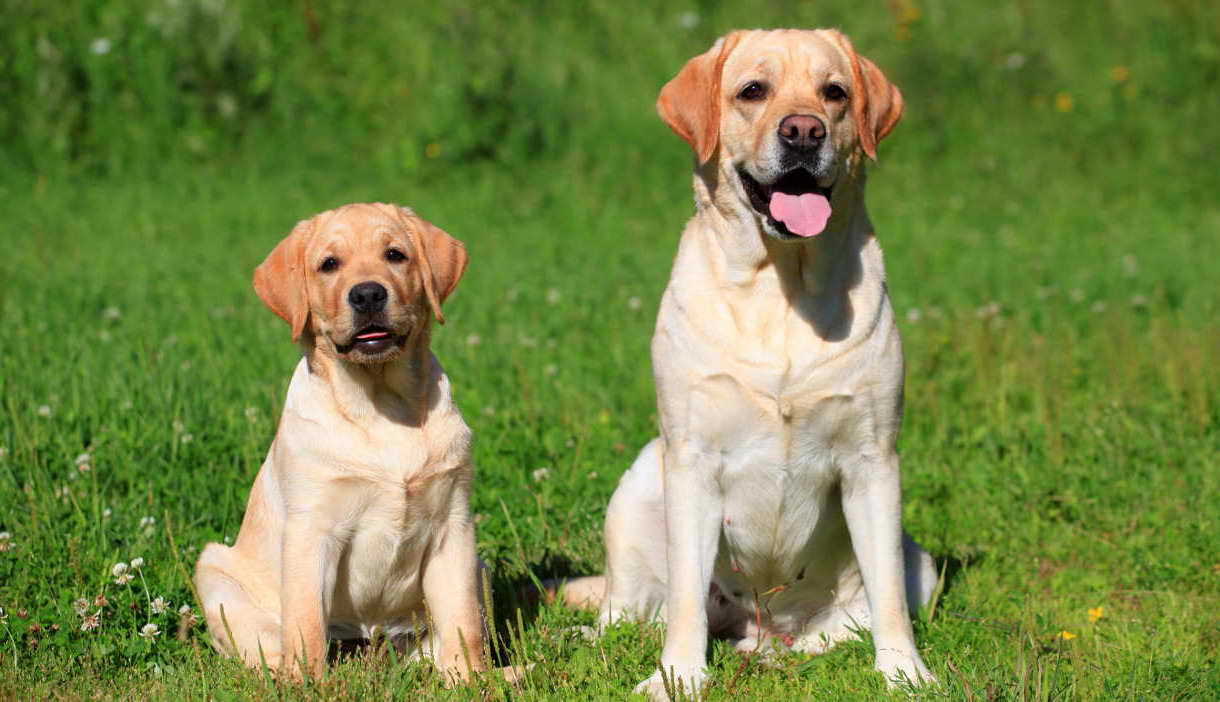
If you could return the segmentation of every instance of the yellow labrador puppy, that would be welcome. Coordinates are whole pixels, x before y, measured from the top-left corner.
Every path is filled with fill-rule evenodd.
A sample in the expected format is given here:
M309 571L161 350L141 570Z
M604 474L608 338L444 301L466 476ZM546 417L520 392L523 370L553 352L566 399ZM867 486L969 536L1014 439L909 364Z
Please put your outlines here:
M290 383L278 432L253 486L235 545L208 544L196 565L196 584L216 648L253 666L266 665L294 678L322 671L329 638L369 638L380 634L429 657L449 676L465 679L471 667L481 670L483 633L474 527L467 504L473 473L469 450L471 433L453 403L448 379L429 348L431 314L443 323L439 304L455 289L468 260L463 244L407 209L384 204L352 204L301 221L254 272L253 284L262 301L289 324L303 354Z
M606 516L607 575L568 582L564 594L569 603L600 604L603 624L625 617L665 619L667 628L661 663L666 675L690 692L704 686L708 632L736 639L739 650L786 648L818 653L863 627L872 627L878 669L890 680L932 680L914 643L909 611L928 600L936 579L932 559L902 531L897 443L902 408L903 354L885 284L882 255L864 204L864 163L899 120L903 105L899 91L836 30L731 32L689 63L661 91L657 105L663 120L695 150L695 215L685 227L651 342L662 435L646 446L617 487ZM665 700L661 670L637 690Z

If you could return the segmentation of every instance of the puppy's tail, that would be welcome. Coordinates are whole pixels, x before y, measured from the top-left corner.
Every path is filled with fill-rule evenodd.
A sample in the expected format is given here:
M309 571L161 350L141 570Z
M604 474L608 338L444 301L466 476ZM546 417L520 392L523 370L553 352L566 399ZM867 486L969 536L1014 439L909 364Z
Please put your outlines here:
M549 604L558 599L566 606L578 609L593 610L598 609L605 596L606 579L604 575L597 575L570 579L562 578L543 581L543 589L540 594L543 602Z

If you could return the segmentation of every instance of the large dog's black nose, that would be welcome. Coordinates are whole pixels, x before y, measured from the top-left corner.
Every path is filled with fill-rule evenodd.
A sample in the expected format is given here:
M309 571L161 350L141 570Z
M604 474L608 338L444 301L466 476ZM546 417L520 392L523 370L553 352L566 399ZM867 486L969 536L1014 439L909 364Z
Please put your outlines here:
M818 117L811 115L789 115L781 121L778 130L778 135L781 142L788 147L800 151L808 151L817 148L826 137L826 126Z
M348 296L348 302L355 311L362 314L371 314L379 312L384 309L388 295L385 286L375 282L363 282L351 287Z

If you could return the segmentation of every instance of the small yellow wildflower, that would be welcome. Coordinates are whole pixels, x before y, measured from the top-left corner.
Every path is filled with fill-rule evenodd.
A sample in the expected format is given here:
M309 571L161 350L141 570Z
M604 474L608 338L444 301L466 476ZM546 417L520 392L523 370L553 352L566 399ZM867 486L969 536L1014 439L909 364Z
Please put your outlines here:
M1074 106L1074 101L1071 95L1065 92L1060 92L1056 94L1054 104L1057 111L1066 113L1072 110Z
M1099 620L1104 617L1104 607L1100 606L1088 609L1088 613L1089 623L1095 623Z
M1131 75L1130 69L1125 66L1116 66L1111 69L1110 74L1112 81L1119 83L1127 82Z
M1062 630L1056 637L1065 641L1072 640L1078 636L1066 630Z

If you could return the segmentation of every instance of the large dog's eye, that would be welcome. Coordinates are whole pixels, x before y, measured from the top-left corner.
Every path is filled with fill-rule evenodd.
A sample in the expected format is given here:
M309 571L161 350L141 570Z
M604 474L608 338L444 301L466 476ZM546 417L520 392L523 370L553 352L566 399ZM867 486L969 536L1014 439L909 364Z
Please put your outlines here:
M386 261L393 263L401 262L407 260L407 256L403 252L396 248L388 248L385 252L384 257Z
M832 102L838 102L845 101L848 96L846 91L841 85L834 83L829 83L823 88L822 92L825 99Z
M334 257L328 257L319 265L318 272L328 273L333 272L339 268L340 263L338 259Z
M751 81L742 88L737 95L738 99L745 101L758 101L764 99L768 92L766 84L758 81Z

